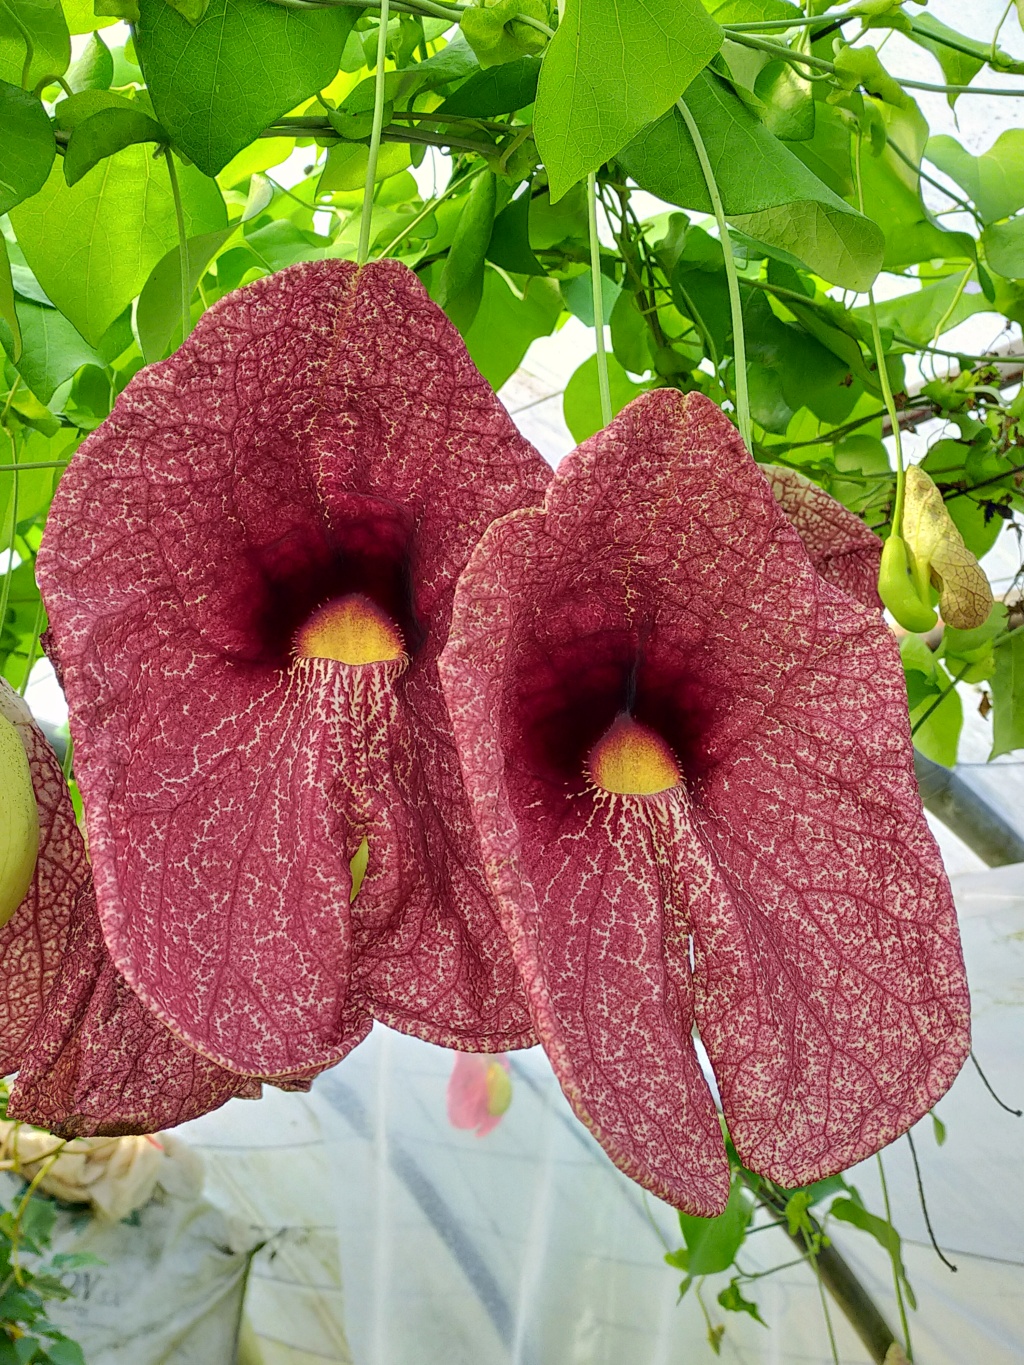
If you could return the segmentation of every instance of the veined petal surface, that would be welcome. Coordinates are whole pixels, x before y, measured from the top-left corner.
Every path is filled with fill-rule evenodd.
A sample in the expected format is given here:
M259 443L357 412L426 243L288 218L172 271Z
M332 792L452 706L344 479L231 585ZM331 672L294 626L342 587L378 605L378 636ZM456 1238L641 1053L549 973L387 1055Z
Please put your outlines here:
M789 521L794 525L814 566L827 581L842 589L865 606L881 610L882 605L877 591L882 542L862 521L818 485L795 470L783 466L766 465L760 467L768 480L772 492Z
M336 1062L363 1036L372 1017L444 1045L497 1052L533 1041L526 1001L486 881L435 662L447 634L455 581L477 539L494 517L540 499L551 471L513 426L452 327L410 271L398 262L326 262L297 266L238 291L212 307L174 357L137 375L105 424L82 445L58 487L38 565L57 660L67 692L103 932L119 971L155 1014L212 1061L241 1072L282 1077ZM405 643L402 659L367 664L295 656L294 634L320 607L353 594L368 597ZM350 864L365 840L370 859L352 905Z
M914 782L905 692L896 646L877 611L866 609L822 579L727 418L703 396L660 389L637 399L560 465L542 508L514 512L487 531L462 578L442 671L490 876L530 998L537 1029L570 1100L617 1164L653 1191L695 1214L719 1213L728 1195L728 1167L714 1107L690 1035L695 1024L712 1062L731 1136L745 1164L791 1188L834 1173L885 1145L921 1117L951 1084L969 1047L969 1003L951 894ZM679 762L680 783L648 795L606 791L591 780L586 756L623 714L658 734Z
M100 935L85 849L60 764L21 700L0 680L0 709L18 728L27 753L40 816L40 852L33 883L26 898L0 934L0 946L6 967L0 999L1 1074L19 1073L8 1103L8 1115L68 1136L86 1133L150 1132L193 1118L236 1096L256 1098L262 1093L259 1079L229 1073L186 1046L149 1013L116 971Z

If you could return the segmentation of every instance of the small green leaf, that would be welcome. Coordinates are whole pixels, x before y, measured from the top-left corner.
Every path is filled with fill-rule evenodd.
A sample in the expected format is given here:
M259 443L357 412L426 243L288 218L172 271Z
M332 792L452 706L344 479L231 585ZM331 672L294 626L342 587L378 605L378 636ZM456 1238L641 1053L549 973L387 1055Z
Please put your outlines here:
M930 1115L932 1121L934 1138L937 1145L941 1147L945 1143L947 1135L946 1125L933 1110Z
M4 0L0 7L0 78L31 92L42 82L63 75L69 66L71 53L69 32L59 0ZM31 41L31 51L26 44L25 37L26 31Z
M99 355L80 335L66 318L55 309L24 300L18 300L17 309L22 339L22 353L16 363L23 380L40 401L48 403L57 387L75 374L82 365L99 362ZM14 358L11 340L0 329L0 339Z
M575 440L579 443L603 428L596 354L582 363L570 378L563 396L563 414L567 425ZM608 354L607 361L612 411L614 416L647 387L631 380L614 356Z
M499 271L486 269L484 275L481 303L473 323L464 335L467 348L476 366L496 391L510 378L522 361L532 341L553 331L561 312L561 297L556 282L545 278L527 279L523 299L518 298Z
M652 359L649 342L651 333L639 306L636 295L623 289L612 307L609 320L613 352L615 357L627 372L642 375L651 369Z
M815 105L810 84L801 75L791 62L779 60L767 63L756 76L753 92L765 105L763 121L766 128L777 137L792 141L806 141L813 138L815 130Z
M485 0L484 4L465 9L461 19L461 32L475 53L481 66L485 68L515 61L523 56L539 52L545 47L547 39L543 31L520 20L520 14L544 22L547 17L546 5L540 0Z
M995 650L995 671L992 683L993 713L993 744L990 759L1024 747L1024 628L1018 626Z
M169 4L193 26L199 23L204 16L209 6L210 0L168 0Z
M870 1212L859 1203L849 1198L835 1199L830 1208L831 1216L848 1223L867 1233L888 1253L907 1292L912 1308L915 1301L902 1259L902 1245L900 1235L890 1222Z
M5 213L23 200L34 194L46 183L55 155L55 143L52 125L40 100L13 84L0 80L0 126L4 130L0 145L0 214Z
M546 273L536 257L530 244L529 224L532 201L531 186L527 185L523 193L509 203L495 219L487 251L487 259L511 273L535 276L542 276Z
M274 120L331 82L337 73L344 42L359 11L343 6L307 11L292 10L258 0L212 0L202 19L194 26L166 0L142 0L135 44L157 117L180 149L201 169L212 176Z
M563 283L561 290L566 308L590 328L595 326L593 278L590 268L586 268L582 273ZM621 292L621 287L602 272L601 278L602 311L605 324L607 325Z
M556 199L614 155L651 122L665 113L721 46L722 32L698 0L566 0L559 27L545 54L538 89L534 120L537 145L549 175L552 199Z
M717 1297L718 1304L727 1311L747 1313L763 1326L769 1326L760 1315L758 1305L744 1298L740 1288L740 1281L734 1278L726 1289L722 1290Z
M523 109L534 102L541 65L540 57L526 55L503 65L482 70L471 76L451 94L435 112L434 117L442 119L449 115L489 118Z
M64 172L66 183L71 187L100 161L131 145L148 142L167 143L167 134L155 120L140 110L128 108L101 109L75 126L67 146L64 159Z
M716 173L727 217L734 226L767 246L782 249L831 282L859 290L867 289L881 265L884 239L879 228L844 202L778 139L765 128L725 82L706 70L695 79L685 94L686 103L698 126ZM616 159L641 187L670 202L708 214L712 206L694 146L680 115L674 109L629 144Z
M927 159L962 188L977 208L985 223L993 223L1010 216L1024 206L1024 129L1014 128L1003 132L987 151L978 156L971 155L950 135L931 136L924 149Z
M483 287L484 263L492 232L496 199L496 176L486 169L475 178L468 195L441 276L437 300L464 335L473 322L481 301Z
M70 35L83 35L119 22L117 16L109 15L101 17L95 13L92 0L62 0L62 7Z
M912 727L923 721L913 735L914 746L926 757L947 767L953 767L956 761L959 737L963 722L963 712L961 699L956 689L950 687L951 679L945 668L939 663L920 635L909 634L900 642L900 651L905 671L909 677L915 669L938 689L925 696L909 711ZM936 696L945 693L940 703L935 707Z
M67 82L73 92L78 92L90 89L108 90L112 84L114 73L114 62L112 54L98 33L94 32L80 57L72 64L67 74Z
M138 0L94 0L97 14L109 15L133 25L138 24L140 16Z
M154 268L140 294L136 310L135 324L142 353L148 364L161 359L180 344L182 319L181 292L181 253L179 244L170 250ZM237 233L241 224L259 216L273 199L273 188L264 177L255 174L251 180L249 195L241 220L217 231L188 239L186 285L190 299L206 271Z
M987 263L998 274L1010 279L1024 279L1024 216L1018 216L1004 223L992 224L983 229L981 240Z
M741 1180L737 1177L733 1182L726 1208L721 1215L711 1218L702 1218L679 1213L679 1222L688 1252L688 1272L695 1277L712 1274L729 1269L745 1237L753 1206Z
M351 191L365 187L369 157L368 146L358 143L341 142L330 148L317 188L317 195L338 191ZM402 143L383 143L379 150L374 183L380 183L398 174L411 164L409 145Z
M922 201L919 168L928 136L928 125L916 105L909 99L901 109L887 104L876 106L883 122L888 143L879 156L871 155L866 149L861 158L865 211L885 232L884 268L898 270L908 265L935 259L972 261L977 256L974 240L966 234L947 232L932 218Z

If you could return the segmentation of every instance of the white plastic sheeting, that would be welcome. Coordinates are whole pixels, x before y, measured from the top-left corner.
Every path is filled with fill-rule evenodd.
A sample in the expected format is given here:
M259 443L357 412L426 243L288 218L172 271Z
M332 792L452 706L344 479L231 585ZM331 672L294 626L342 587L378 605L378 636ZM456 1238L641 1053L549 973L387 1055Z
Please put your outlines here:
M348 1060L318 1080L310 1096L273 1093L258 1103L237 1101L182 1130L205 1155L209 1194L272 1241L255 1263L247 1305L265 1365L307 1365L327 1361L382 1365L696 1365L714 1360L694 1293L676 1304L678 1274L663 1263L664 1248L681 1244L674 1213L621 1176L570 1112L540 1050L511 1055L514 1101L499 1127L483 1140L449 1125L444 1099L453 1055L380 1028ZM1024 1123L996 1107L970 1063L939 1107L949 1138L939 1149L927 1119L915 1133L933 1224L959 1270L950 1274L928 1245L906 1142L884 1156L895 1221L908 1240L904 1258L920 1304L911 1321L916 1358L927 1365L1004 1365L1024 1361ZM955 884L974 1003L976 1050L994 1085L1018 1102L1024 1093L1024 866L958 877ZM729 1276L708 1280L704 1298L715 1321L727 1324L720 1360L760 1365L831 1361L816 1281L802 1264L744 1287L771 1327L720 1310L714 1299ZM837 1225L833 1236L891 1323L898 1324L888 1258L864 1235ZM792 1259L792 1246L780 1231L756 1232L741 1256L745 1270L757 1271ZM834 1307L832 1317L843 1365L862 1365L869 1357ZM851 1176L871 1208L883 1209L873 1160Z

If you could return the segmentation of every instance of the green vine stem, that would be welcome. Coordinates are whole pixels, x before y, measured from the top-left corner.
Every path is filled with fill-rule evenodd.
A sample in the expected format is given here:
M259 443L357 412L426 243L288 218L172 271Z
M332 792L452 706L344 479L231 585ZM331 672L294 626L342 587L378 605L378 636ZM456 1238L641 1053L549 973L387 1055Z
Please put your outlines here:
M368 153L368 160L357 252L357 264L362 267L369 257L370 236L376 181L376 175L383 122L385 86L385 70L389 8L389 0L381 0L377 47L373 114Z
M907 1359L912 1364L914 1359L912 1343L901 1281L900 1267L895 1249L890 1246L890 1257L895 1291L904 1339ZM886 1220L890 1228L893 1227L890 1201L882 1159L880 1152L876 1157L883 1198Z
M605 345L605 326L603 304L603 291L600 261L600 245L597 226L597 204L596 175L592 171L587 178L587 197L594 320L598 381L603 425L607 426L611 422L613 414L611 400L607 357Z
M37 658L44 611L43 603L41 598L37 605L30 645L27 657L24 675L18 690L21 697L25 697L31 674Z
M0 8L6 12L13 25L19 32L25 45L26 53L22 70L22 88L26 90L35 50L32 35L13 6L5 0L0 0Z
M170 147L165 147L163 151L168 173L174 206L179 240L180 297L181 303L182 341L187 338L191 329L191 313L190 302L191 292L188 279L188 248L180 188Z
M896 455L896 492L894 509L891 520L892 530L895 535L902 535L902 519L905 490L905 470L902 441L902 432L889 378L881 335L873 289L869 287L868 296L873 347L884 404L889 417ZM864 215L864 195L861 163L862 135L858 129L855 140L854 166L859 210Z
M748 451L753 453L753 445L747 374L745 336L738 276L723 205L712 166L700 131L691 113L683 100L679 98L677 105L694 145L712 204L721 242L728 287L734 340L734 361L736 373L736 413L739 430Z
M414 216L412 220L402 228L396 236L380 253L380 258L385 258L423 221L443 202L459 188L474 178L477 172L476 167L472 172L459 178L452 180L440 195L426 202L422 210Z

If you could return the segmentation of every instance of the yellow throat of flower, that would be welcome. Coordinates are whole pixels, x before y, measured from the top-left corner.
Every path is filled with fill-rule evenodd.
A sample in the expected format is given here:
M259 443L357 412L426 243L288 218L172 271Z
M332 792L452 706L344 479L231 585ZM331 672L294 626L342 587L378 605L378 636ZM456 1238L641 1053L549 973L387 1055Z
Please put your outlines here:
M351 665L358 665L396 660L404 657L404 644L400 630L387 614L367 597L353 593L330 601L315 612L296 633L294 645L297 657L328 659Z
M597 786L611 793L627 795L650 795L669 790L678 785L681 776L679 767L671 748L657 732L622 713L590 751L588 765L590 777Z

